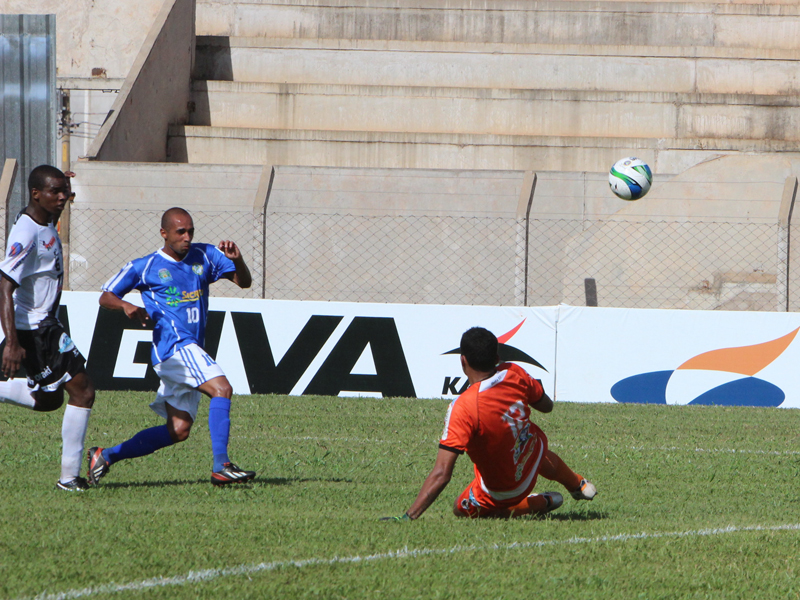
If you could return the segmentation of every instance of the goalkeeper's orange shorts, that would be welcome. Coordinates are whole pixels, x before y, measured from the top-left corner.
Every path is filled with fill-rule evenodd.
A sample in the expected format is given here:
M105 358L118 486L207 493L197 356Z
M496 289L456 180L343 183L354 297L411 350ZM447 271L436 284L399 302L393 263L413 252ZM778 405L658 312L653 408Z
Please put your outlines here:
M492 514L518 505L530 494L535 486L539 474L535 472L530 482L523 487L524 491L510 498L499 499L491 495L481 484L481 479L477 476L461 494L456 501L455 509L464 516L472 518L493 516Z

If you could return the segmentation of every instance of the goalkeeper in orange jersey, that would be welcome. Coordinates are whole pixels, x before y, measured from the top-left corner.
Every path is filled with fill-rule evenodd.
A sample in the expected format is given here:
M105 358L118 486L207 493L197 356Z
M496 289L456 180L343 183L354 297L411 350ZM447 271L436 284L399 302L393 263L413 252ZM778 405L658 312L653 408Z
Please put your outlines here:
M577 500L592 500L597 492L594 485L570 469L558 455L548 449L547 437L530 419L531 409L546 413L552 411L553 401L545 394L540 381L532 378L522 367L508 363L499 364L497 337L484 328L474 327L463 334L460 347L462 368L471 386L449 406L435 464L410 508L400 517L388 517L384 520L413 520L419 518L449 483L458 456L466 452L474 464L475 478L456 500L453 509L455 516L504 518L546 513L561 506L564 498L557 492L532 493L538 475L561 484Z

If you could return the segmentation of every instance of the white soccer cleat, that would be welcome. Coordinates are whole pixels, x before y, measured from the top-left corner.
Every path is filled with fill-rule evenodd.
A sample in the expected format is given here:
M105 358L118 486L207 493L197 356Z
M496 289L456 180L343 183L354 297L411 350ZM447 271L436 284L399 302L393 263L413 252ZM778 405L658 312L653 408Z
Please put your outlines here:
M572 497L576 500L591 500L596 496L597 492L595 485L585 479L582 479L580 485L579 489L571 492Z

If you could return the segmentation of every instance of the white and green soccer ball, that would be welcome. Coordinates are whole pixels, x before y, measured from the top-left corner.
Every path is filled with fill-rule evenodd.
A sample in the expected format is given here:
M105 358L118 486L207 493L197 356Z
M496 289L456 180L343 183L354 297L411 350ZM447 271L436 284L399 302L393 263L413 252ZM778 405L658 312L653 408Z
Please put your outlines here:
M612 167L609 173L609 184L614 194L624 200L631 201L641 199L649 190L652 183L652 173L648 165L643 161L634 157L627 157L616 162Z

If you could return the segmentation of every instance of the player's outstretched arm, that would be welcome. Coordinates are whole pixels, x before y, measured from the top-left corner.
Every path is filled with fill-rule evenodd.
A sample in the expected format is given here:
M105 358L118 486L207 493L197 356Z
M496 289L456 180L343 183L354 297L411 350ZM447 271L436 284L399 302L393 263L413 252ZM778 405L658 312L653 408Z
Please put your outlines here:
M252 278L249 269L246 264L237 245L233 242L229 240L224 240L219 243L218 248L234 263L236 270L229 278L232 282L241 288L246 289L250 287L252 283Z
M123 311L129 319L137 319L144 328L149 316L144 308L136 306L128 302L123 300L110 291L102 292L99 300L100 306L109 310Z
M440 448L437 454L435 465L423 484L421 489L415 501L405 514L412 520L418 519L436 499L448 484L451 478L458 454L449 450Z
M13 294L17 284L5 276L0 276L0 320L5 336L5 346L2 357L2 371L5 376L10 378L14 376L19 369L22 361L25 356L25 351L18 342L14 311Z

